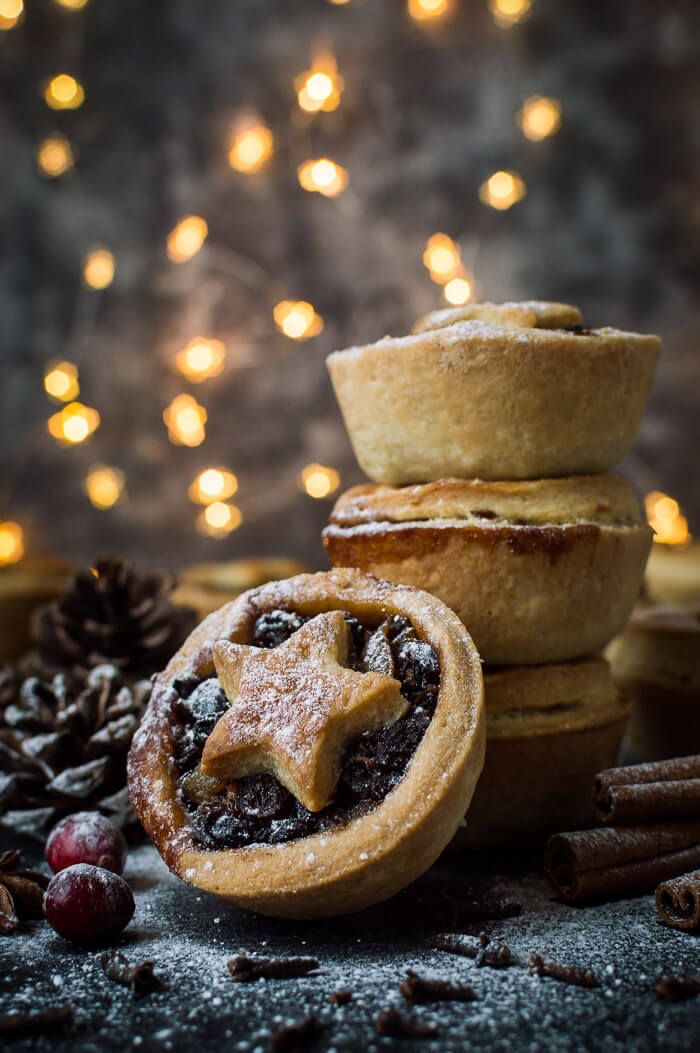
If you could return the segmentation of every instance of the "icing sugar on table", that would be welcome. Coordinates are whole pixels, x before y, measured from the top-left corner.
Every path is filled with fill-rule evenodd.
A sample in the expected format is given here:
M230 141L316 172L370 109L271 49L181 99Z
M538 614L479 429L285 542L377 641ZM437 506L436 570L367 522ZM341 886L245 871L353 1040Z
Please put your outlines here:
M0 939L0 1013L16 1012L72 1003L77 1026L72 1036L36 1035L14 1039L9 1048L43 1051L225 1049L251 1053L270 1049L270 1031L315 1013L324 1029L318 1037L307 1039L303 1049L348 1051L418 1048L425 1051L522 1050L689 1051L696 1048L700 1019L700 998L674 1004L657 1000L653 988L658 974L700 973L700 944L692 936L667 929L657 922L652 895L581 909L556 903L539 873L505 877L502 869L480 873L474 887L522 904L522 915L456 928L476 935L481 929L508 944L520 963L508 969L478 968L474 961L430 948L433 935L446 929L444 916L432 930L424 920L432 882L444 881L445 866L418 884L422 898L411 912L411 892L400 898L402 916L384 925L389 909L380 907L363 916L313 923L279 921L248 914L185 886L169 874L152 846L140 846L131 851L126 872L136 894L137 914L118 946L133 964L150 958L169 988L135 1000L130 990L107 979L99 962L103 948L85 949L66 944L43 922L28 924L17 935ZM315 957L321 962L318 972L302 978L234 984L226 969L227 960L240 951L265 956ZM477 1001L412 1006L398 992L407 969L474 987ZM532 951L595 971L601 986L586 989L530 975L526 961ZM439 1029L439 1036L410 1043L377 1035L373 1024L378 1013L392 1006ZM353 1000L333 1006L329 995L349 988ZM411 930L413 915L423 927Z

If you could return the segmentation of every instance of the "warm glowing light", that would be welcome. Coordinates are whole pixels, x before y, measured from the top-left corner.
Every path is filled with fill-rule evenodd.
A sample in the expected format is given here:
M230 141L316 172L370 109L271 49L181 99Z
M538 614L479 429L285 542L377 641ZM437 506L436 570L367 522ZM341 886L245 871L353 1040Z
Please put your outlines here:
M522 199L526 193L526 187L524 181L513 171L497 171L486 180L479 189L479 195L482 202L498 210L507 210Z
M220 375L224 368L226 357L226 347L220 340L198 337L192 340L175 356L174 363L177 370L191 382L198 383L210 378Z
M234 473L226 468L218 467L212 467L204 470L195 478L188 489L188 495L192 501L199 504L208 505L214 502L222 502L233 496L238 491L238 480Z
M24 556L24 534L23 529L20 524L14 521L8 520L0 522L0 565L6 565L18 562Z
M124 475L121 470L103 465L97 464L90 469L84 481L84 489L90 501L94 507L103 510L113 507L121 498L124 488Z
M73 76L64 73L54 76L47 84L44 91L44 98L48 106L54 110L77 109L82 105L85 95L83 87Z
M340 474L336 469L316 463L312 463L303 468L300 477L301 486L309 497L320 499L328 497L339 488L341 480Z
M56 3L65 8L73 10L77 10L81 9L87 5L88 0L55 0Z
M73 445L80 444L91 436L100 425L100 415L96 410L77 402L71 402L50 418L47 425L50 435L62 444Z
M349 0L328 0L328 2L336 6L342 6L347 4L351 1Z
M306 161L298 167L298 177L301 187L310 192L318 192L328 197L335 197L344 190L348 182L348 174L346 169L327 158Z
M113 281L115 272L115 260L113 254L105 247L96 247L89 252L84 259L82 276L85 285L96 290L106 289Z
M67 402L75 400L80 392L77 366L69 361L54 362L48 366L44 376L44 387L46 392L51 398L61 402Z
M678 502L669 496L661 492L651 492L645 498L645 505L648 522L654 531L654 542L671 545L683 545L690 541L691 537L686 517L682 514Z
M339 106L344 85L344 81L338 72L335 57L331 54L322 54L315 59L312 69L304 72L295 78L294 85L297 92L298 105L307 112L332 111Z
M497 25L503 28L508 28L524 20L529 14L531 10L533 0L489 0L489 8Z
M443 292L445 300L451 305L458 306L468 303L473 294L473 281L464 275L453 278L445 284Z
M163 413L163 419L167 427L169 440L174 444L195 447L201 444L206 436L205 426L208 415L206 409L197 402L191 395L183 393L175 397Z
M460 250L457 244L447 234L437 233L428 239L423 255L423 263L429 271L432 279L439 284L444 284L459 273L461 266Z
M182 218L168 235L167 240L167 252L171 261L179 263L186 262L199 252L203 245L208 233L208 224L202 217L195 215L189 215Z
M517 116L517 122L527 139L533 141L540 141L556 133L561 125L561 105L559 101L553 98L542 96L531 96L524 103Z
M407 5L407 9L410 16L417 21L426 21L440 18L450 13L454 6L454 0L408 0Z
M20 20L23 14L24 8L23 0L0 0L0 30L9 30L15 27Z
M239 118L234 127L232 140L228 155L229 164L237 171L248 174L259 172L274 153L274 139L271 130L255 117L250 115Z
M42 175L49 178L56 178L73 168L74 158L70 143L65 137L57 135L44 139L39 145L36 152L37 167Z
M243 520L242 513L236 505L221 501L217 501L206 506L200 513L196 521L197 530L204 535L216 538L223 538L240 526Z
M306 301L291 301L285 300L276 304L273 310L273 318L278 329L287 336L296 340L304 340L318 335L323 329L323 319L315 310L312 304Z

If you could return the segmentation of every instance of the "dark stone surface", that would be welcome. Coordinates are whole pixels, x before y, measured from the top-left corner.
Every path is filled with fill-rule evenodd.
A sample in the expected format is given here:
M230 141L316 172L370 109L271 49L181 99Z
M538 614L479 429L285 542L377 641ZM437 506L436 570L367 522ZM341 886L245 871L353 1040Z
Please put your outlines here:
M167 873L152 847L132 851L126 873L136 893L137 912L120 945L131 964L153 958L156 972L170 987L135 1001L129 989L106 979L100 964L101 948L83 950L67 944L40 922L18 934L0 939L0 1012L72 1002L78 1027L71 1038L50 1037L12 1042L11 1049L41 1051L144 1050L268 1050L270 1030L315 1012L326 1027L322 1038L308 1049L347 1051L410 1048L404 1043L376 1036L372 1022L378 1013L391 1005L439 1028L440 1036L417 1047L429 1051L605 1051L609 1053L685 1053L697 1049L700 998L676 1004L658 1001L653 994L657 974L700 972L700 946L696 937L667 929L658 924L651 895L585 909L556 904L537 871L509 875L502 863L462 859L433 872L401 897L401 911L386 904L367 914L334 921L296 923L260 918L187 888ZM476 887L519 899L524 912L518 917L458 929L476 935L481 929L506 942L519 961L507 969L478 968L474 961L430 948L432 934L445 929L446 917L438 915L445 875L466 877ZM234 984L226 971L226 960L241 951L251 954L318 958L320 970L307 978ZM424 975L472 985L478 998L475 1002L412 1006L399 995L399 984L408 968ZM593 969L601 984L589 990L529 975L526 963L530 952L546 953L564 963ZM328 1002L331 992L352 989L353 1000L339 1008Z
M420 261L426 237L439 229L459 238L485 298L558 297L580 303L589 324L609 323L662 333L666 346L647 420L628 469L642 490L660 487L678 495L698 530L700 495L691 475L700 419L699 231L700 8L695 2L535 0L530 20L507 31L496 27L483 1L461 5L447 24L430 27L411 23L400 0L334 6L321 0L93 1L76 13L47 0L34 0L21 26L0 35L0 243L0 352L3 364L0 425L5 487L0 515L24 522L30 551L55 550L85 559L110 548L173 565L221 556L284 551L323 564L318 536L329 506L300 494L295 477L305 463L316 460L339 467L347 484L360 480L322 364L329 349L406 330L414 317L437 304L439 294ZM174 352L196 334L219 336L231 350L226 374L192 389L209 410L208 441L195 451L169 445L161 419L163 407L186 386L169 367ZM41 375L48 359L66 355L80 364L84 399L102 413L102 428L86 446L62 451L46 435ZM225 463L239 473L244 526L224 543L198 538L186 487L200 468ZM347 86L339 111L300 121L291 83L324 37L333 44ZM279 150L266 172L253 179L230 171L225 155L233 118L246 105L256 106L275 131ZM327 320L322 336L297 346L275 332L270 308L283 295L310 299ZM551 93L563 102L563 128L541 144L524 141L512 116L532 93ZM327 153L350 170L350 188L334 201L303 192L295 179L299 162ZM99 460L125 469L129 498L107 514L92 509L80 488L87 468ZM211 235L202 253L182 267L167 261L164 236L178 218L191 210L207 217ZM55 181L39 178L33 161L36 144L55 128L70 136L78 156L76 171ZM527 197L511 211L499 213L479 203L478 186L501 167L518 169L528 185ZM77 73L85 83L86 103L76 112L51 113L40 98L40 82L59 69ZM96 241L110 245L118 259L116 283L102 295L80 289L80 259Z

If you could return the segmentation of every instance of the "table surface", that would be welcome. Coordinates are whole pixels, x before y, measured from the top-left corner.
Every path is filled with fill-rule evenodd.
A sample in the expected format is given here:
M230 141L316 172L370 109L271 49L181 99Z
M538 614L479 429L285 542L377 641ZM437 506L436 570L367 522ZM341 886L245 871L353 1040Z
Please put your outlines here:
M143 844L130 852L126 875L136 892L136 913L119 946L133 964L149 957L170 988L136 1000L128 989L105 978L100 965L101 949L81 949L66 943L42 922L30 923L11 937L0 937L0 1013L46 1007L71 1002L78 1026L71 1037L37 1036L11 1041L12 1050L191 1050L264 1051L270 1048L270 1030L314 1013L325 1026L322 1036L302 1047L306 1050L358 1050L419 1049L427 1051L510 1050L697 1051L700 1041L700 997L679 1004L656 1000L653 981L661 973L700 973L700 942L692 935L668 929L658 923L651 895L579 909L555 902L543 878L537 871L513 874L494 862L467 878L477 890L516 899L522 906L521 916L468 926L449 924L441 897L447 881L464 881L472 862L463 857L435 869L393 905L341 920L304 923L267 919L230 907L214 897L190 889L169 874L152 846ZM241 950L264 956L310 955L320 960L319 972L306 978L234 984L226 971L227 959ZM431 935L448 929L475 934L482 930L505 941L520 960L509 969L478 968L473 961L431 948ZM468 982L476 990L478 1001L411 1007L400 995L398 985L409 967L428 976ZM601 987L586 989L530 975L526 961L530 952L545 952L562 962L594 969ZM438 1026L439 1038L405 1041L378 1037L373 1026L378 1011L397 1005L409 1015ZM352 1002L334 1008L327 995L345 987L353 991Z

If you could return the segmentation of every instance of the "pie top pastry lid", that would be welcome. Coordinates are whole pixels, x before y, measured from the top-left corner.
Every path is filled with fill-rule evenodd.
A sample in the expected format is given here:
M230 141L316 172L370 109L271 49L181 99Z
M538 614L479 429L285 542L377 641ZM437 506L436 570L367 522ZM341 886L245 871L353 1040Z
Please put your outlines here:
M631 704L615 688L609 664L604 658L594 657L554 664L493 668L485 672L485 692L488 740L522 738L583 730L627 719Z
M264 913L300 918L348 913L389 897L425 871L450 841L469 805L483 762L485 740L481 662L471 639L457 616L433 596L406 586L396 586L346 568L324 573L303 575L255 588L208 617L192 634L156 680L147 713L135 737L129 757L129 785L132 799L143 825L171 869L189 883ZM214 650L221 639L248 645L257 616L276 609L295 611L311 617L342 609L368 625L392 613L409 618L419 638L430 642L440 663L440 683L435 712L401 779L383 800L345 825L282 844L254 844L241 849L203 850L193 841L188 816L178 798L171 718L173 680L192 672L203 679L214 675Z
M395 487L378 484L364 484L351 488L338 498L329 521L338 528L390 521L398 523L420 520L462 520L487 526L500 520L526 525L590 523L602 526L640 526L645 522L640 503L628 482L618 474L524 481L492 482L479 480L445 479L430 483Z
M355 346L331 353L326 360L333 379L335 363L339 361L362 361L368 356L380 355L385 352L424 354L431 352L448 357L457 351L476 355L489 352L507 356L529 348L543 355L558 355L617 351L640 352L654 363L661 347L660 337L652 334L642 334L606 327L593 329L575 328L534 327L503 322L492 322L485 319L471 319L452 323L444 327L416 332L399 338L387 336L372 344Z
M497 304L488 302L471 304L434 311L418 319L414 325L413 332L418 333L447 327L461 321L479 320L494 324L528 328L569 328L581 326L582 318L579 309L571 305L544 301L522 301Z

